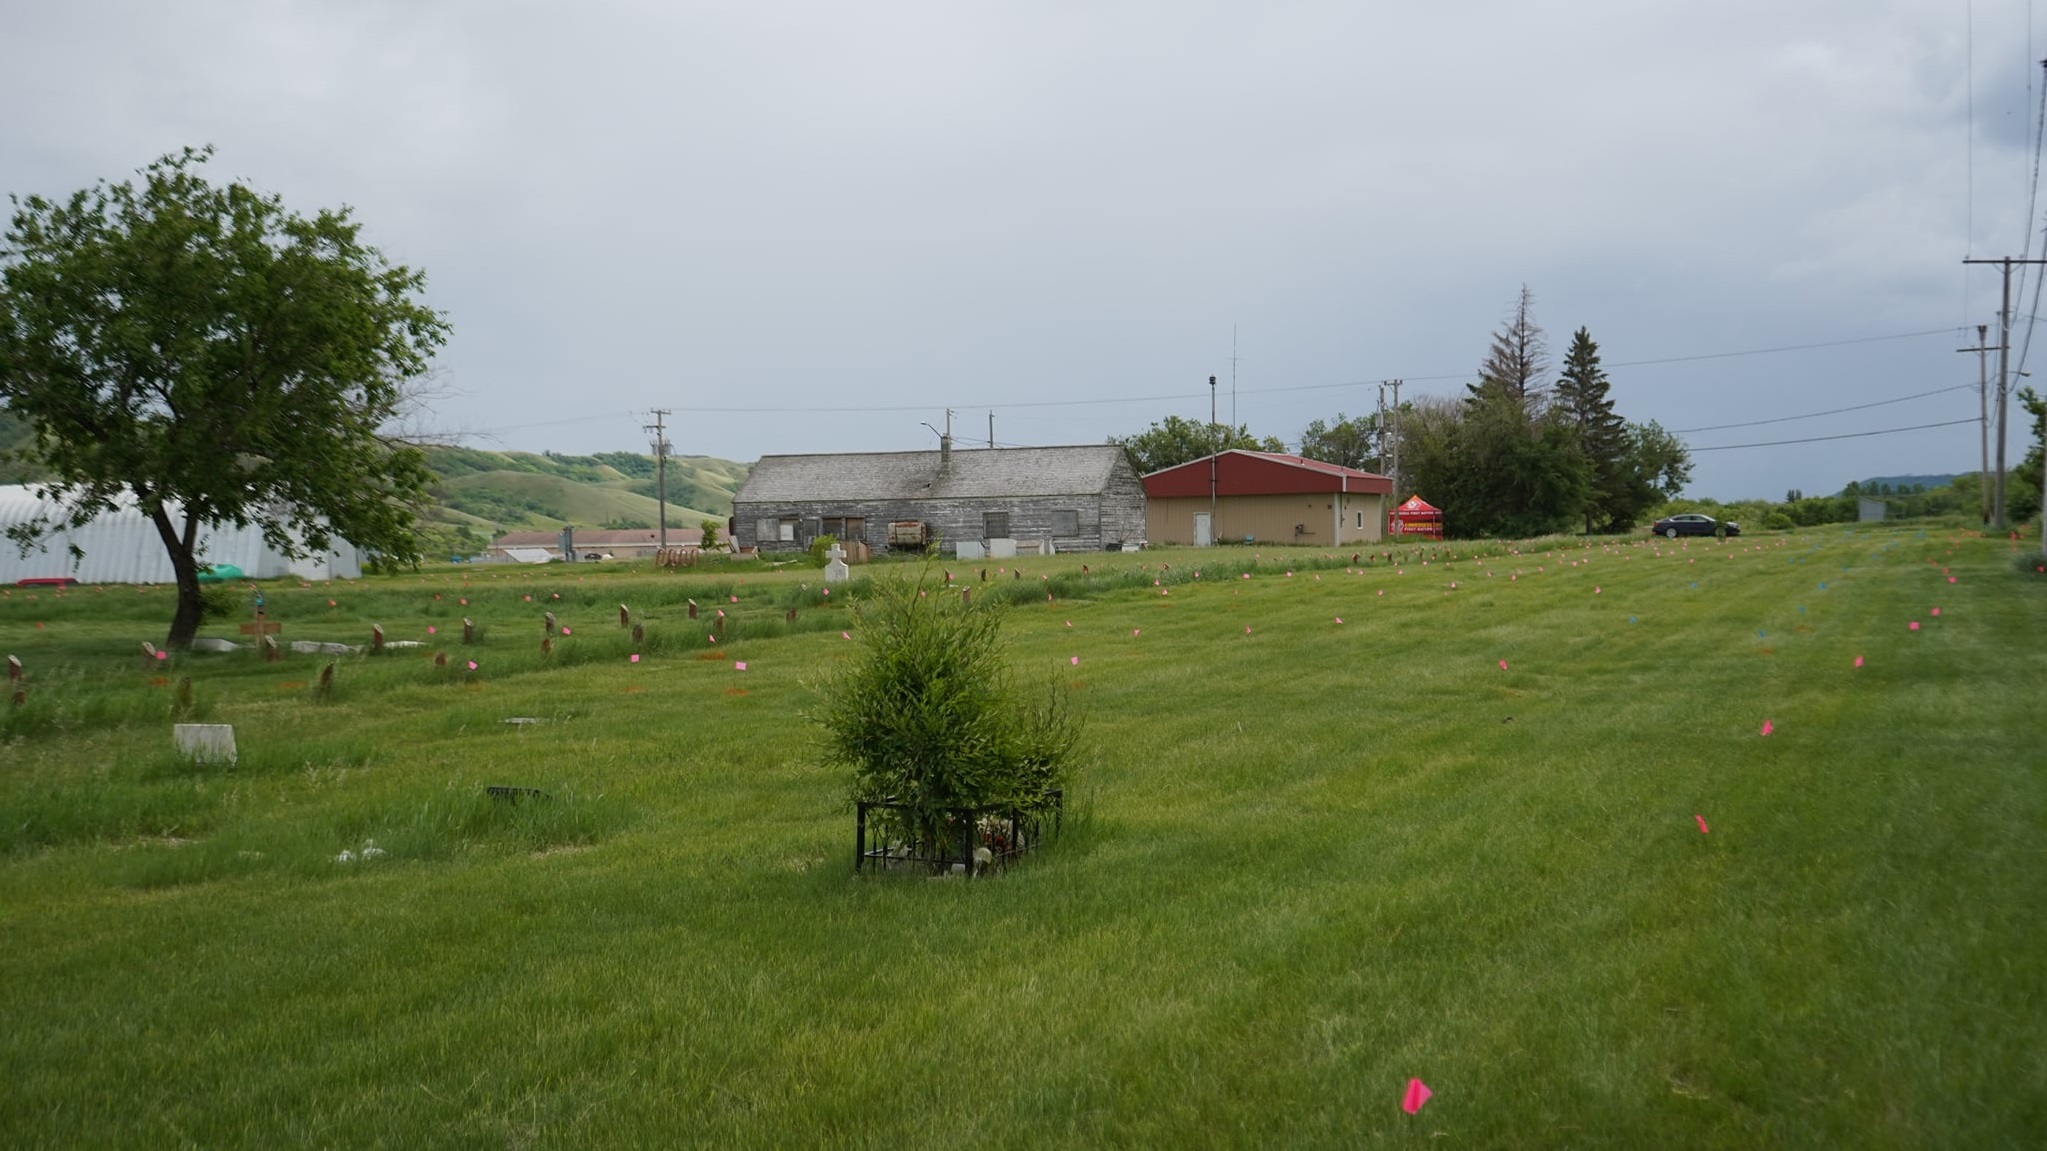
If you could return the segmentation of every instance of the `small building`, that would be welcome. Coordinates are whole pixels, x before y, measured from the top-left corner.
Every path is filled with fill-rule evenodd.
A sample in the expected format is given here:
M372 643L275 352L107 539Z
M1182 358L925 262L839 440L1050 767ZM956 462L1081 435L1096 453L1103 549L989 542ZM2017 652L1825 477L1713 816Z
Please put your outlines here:
M20 580L71 578L83 583L169 584L177 582L170 556L153 521L126 491L117 497L115 506L76 528L51 528L24 554L12 540L0 535L0 583L13 584ZM361 555L354 545L335 537L332 550L295 559L268 544L257 524L212 523L201 526L194 555L201 564L235 567L251 580L292 576L307 580L360 577ZM0 532L39 521L55 522L66 513L64 504L41 496L38 488L28 485L0 485ZM174 520L182 520L183 510L175 503L169 508Z
M660 549L660 533L656 528L633 529L577 529L573 533L573 543L579 556L609 556L615 559L637 559L651 557ZM489 550L493 556L530 562L519 553L545 552L547 560L561 559L561 531L509 532L493 540ZM701 544L703 534L701 528L684 528L670 525L666 534L669 548L694 548Z
M1156 542L1202 546L1224 540L1333 547L1381 540L1393 482L1386 476L1293 455L1235 449L1150 473L1142 478L1147 497L1146 536Z
M964 544L968 552L999 556L1015 546L1025 550L1100 551L1142 541L1145 529L1145 491L1122 446L1104 445L956 450L946 441L935 451L765 456L753 466L734 498L733 542L767 552L804 550L820 535L864 543L876 553L889 548L892 524L922 524L922 532L895 533L898 539L926 538L955 555Z

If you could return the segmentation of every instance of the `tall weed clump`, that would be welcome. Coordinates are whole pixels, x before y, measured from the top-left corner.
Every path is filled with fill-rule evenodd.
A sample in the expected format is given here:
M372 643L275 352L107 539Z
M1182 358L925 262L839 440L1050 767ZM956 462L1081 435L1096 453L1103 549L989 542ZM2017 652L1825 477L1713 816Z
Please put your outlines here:
M1039 693L1019 686L1003 662L1000 607L981 600L969 603L943 588L907 580L875 580L871 595L862 605L861 652L848 666L820 686L821 703L811 717L823 728L823 756L828 764L850 771L854 801L890 801L904 806L924 841L943 824L952 808L1038 811L1067 780L1082 725L1065 692L1050 683Z

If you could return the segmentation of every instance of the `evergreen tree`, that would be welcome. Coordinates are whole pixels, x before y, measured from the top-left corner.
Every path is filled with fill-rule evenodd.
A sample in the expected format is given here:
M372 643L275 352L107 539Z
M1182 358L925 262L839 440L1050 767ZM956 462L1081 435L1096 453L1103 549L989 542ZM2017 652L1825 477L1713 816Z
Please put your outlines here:
M1532 292L1524 283L1511 318L1505 327L1495 333L1490 349L1479 370L1480 383L1470 389L1475 396L1490 390L1519 402L1525 415L1531 417L1542 409L1545 398L1545 377L1548 370L1548 351L1544 332L1532 319Z
M1625 421L1615 413L1610 394L1610 381L1601 367L1598 346L1582 326L1574 334L1554 391L1551 416L1570 431L1590 470L1587 495L1582 511L1585 533L1621 518L1629 501L1627 463L1630 445Z

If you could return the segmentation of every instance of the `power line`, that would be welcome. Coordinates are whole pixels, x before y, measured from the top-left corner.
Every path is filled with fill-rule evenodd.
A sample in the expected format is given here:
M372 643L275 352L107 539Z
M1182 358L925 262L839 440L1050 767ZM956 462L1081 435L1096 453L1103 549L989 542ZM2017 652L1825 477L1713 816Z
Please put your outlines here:
M1680 435L1689 433L1757 426L1812 418L1868 409L1978 387L1973 384L1963 384L1886 400L1800 415L1779 417L1770 419L1673 430L1672 434Z
M1972 418L1873 431L1804 438L1790 440L1685 448L1689 453L1790 445L1883 435L1947 427L1977 422Z
M1785 353L1947 335L1957 329L1941 328L1854 338L1710 353L1703 353L1608 363L1608 367L1635 367ZM840 415L905 413L929 411L929 402L912 404L824 407L806 405L718 406L692 407L691 411L722 415L777 414L799 409L807 413ZM1180 401L1199 397L1196 391L1118 397L1024 401L966 402L956 406L998 410L1062 408ZM613 419L638 413L623 411L466 431L458 434L475 437ZM1267 395L1358 388L1379 384L1383 379L1373 378L1314 384L1292 385L1243 390L1246 394ZM1427 375L1399 374L1406 383L1470 380L1470 372Z
M1944 335L1956 332L1957 328L1950 327L1912 332L1746 350L1619 362L1603 365L1607 367L1626 367L1708 360L1827 348Z

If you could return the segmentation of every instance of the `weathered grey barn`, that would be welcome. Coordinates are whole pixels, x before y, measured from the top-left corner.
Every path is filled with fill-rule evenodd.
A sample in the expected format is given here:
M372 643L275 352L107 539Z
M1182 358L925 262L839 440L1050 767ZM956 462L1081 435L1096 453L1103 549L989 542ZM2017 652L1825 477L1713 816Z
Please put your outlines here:
M1060 551L1099 551L1141 540L1145 529L1145 489L1120 445L1085 446L766 456L754 465L734 499L733 539L739 547L757 547L763 552L801 550L820 535L862 540L877 553L888 547L892 522L922 521L948 553L961 541L1013 540L1028 550L1047 540Z

